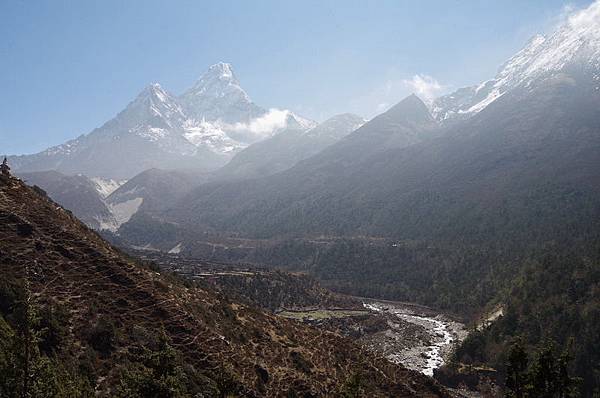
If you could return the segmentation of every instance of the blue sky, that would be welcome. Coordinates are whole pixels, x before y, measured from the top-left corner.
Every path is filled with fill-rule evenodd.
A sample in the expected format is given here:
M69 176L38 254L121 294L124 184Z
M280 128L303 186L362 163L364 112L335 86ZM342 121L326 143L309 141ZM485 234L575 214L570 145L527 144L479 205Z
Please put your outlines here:
M0 1L0 108L0 152L11 154L32 153L89 132L114 116L149 83L158 82L171 93L179 94L192 84L210 65L220 61L231 62L241 84L256 103L264 107L286 108L313 119L322 120L337 113L351 112L370 117L401 99L412 91L409 81L416 75L429 76L440 84L440 92L476 83L493 76L499 65L521 47L534 33L550 31L568 10L585 6L591 1L536 0L502 1L425 1L366 1L338 0L297 1L155 1L151 0L109 1L26 1Z

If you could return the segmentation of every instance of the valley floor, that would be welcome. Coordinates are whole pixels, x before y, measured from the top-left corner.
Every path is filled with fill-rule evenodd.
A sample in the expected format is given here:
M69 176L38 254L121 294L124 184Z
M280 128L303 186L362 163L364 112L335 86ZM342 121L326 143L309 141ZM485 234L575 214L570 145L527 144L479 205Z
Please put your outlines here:
M246 265L222 264L156 252L138 251L136 255L141 255L159 264L162 269L168 269L188 278L213 283L230 293L234 292L245 297L259 306L272 310L281 316L309 324L316 327L330 329L349 337L391 361L432 377L435 370L447 362L453 351L468 335L465 325L450 315L418 304L339 295L306 282L306 275L277 272L262 268L256 269ZM274 295L275 285L281 287L281 292ZM258 291L258 294L249 294L249 290Z
M434 370L444 365L451 355L453 351L466 337L468 333L464 324L452 319L444 314L421 306L417 306L404 303L369 300L364 300L364 307L378 314L392 315L388 321L389 329L370 337L367 343L373 350L380 352L392 362L399 363L410 369L416 370L428 376L433 376ZM405 333L406 327L400 326L407 323L419 332L410 334Z
M396 363L429 376L433 376L434 370L442 366L448 361L454 350L466 337L468 332L464 324L441 312L416 304L353 297L357 301L363 304L364 309L333 308L301 309L279 311L278 315L312 324L317 327L330 327L354 338L362 345Z

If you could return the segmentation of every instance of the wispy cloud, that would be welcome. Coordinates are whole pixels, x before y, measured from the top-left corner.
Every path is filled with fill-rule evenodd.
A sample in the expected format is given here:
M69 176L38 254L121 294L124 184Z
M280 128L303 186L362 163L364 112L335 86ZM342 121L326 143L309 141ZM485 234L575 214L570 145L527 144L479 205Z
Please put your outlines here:
M425 74L416 74L410 77L400 71L392 71L387 78L363 95L353 98L350 102L348 107L350 111L360 114L370 118L384 112L407 96L413 93L417 95L428 104L437 97L447 92L452 86L441 83L433 77Z
M582 27L586 29L590 27L600 25L600 0L597 0L584 7L570 2L563 5L558 12L555 12L548 17L543 30L545 34L551 34L563 26L570 26L570 28L575 29Z
M242 131L249 132L258 136L263 137L269 136L276 130L287 127L287 119L291 111L272 108L265 114L257 118L251 120L247 123L237 123L230 127L235 131Z
M425 101L430 102L439 95L443 92L446 87L441 84L434 78L430 76L422 74L416 74L410 79L404 79L402 82L418 96Z
M554 30L559 26L567 22L570 17L578 10L576 6L572 3L568 3L563 5L559 13L551 17L551 25L550 29Z
M573 6L565 6L562 14L564 14L570 26L575 29L590 29L594 28L594 32L598 32L596 30L600 25L600 1L597 0L585 9L578 10Z
M381 113L388 109L390 106L390 104L386 102L382 102L377 105L376 110L377 113Z

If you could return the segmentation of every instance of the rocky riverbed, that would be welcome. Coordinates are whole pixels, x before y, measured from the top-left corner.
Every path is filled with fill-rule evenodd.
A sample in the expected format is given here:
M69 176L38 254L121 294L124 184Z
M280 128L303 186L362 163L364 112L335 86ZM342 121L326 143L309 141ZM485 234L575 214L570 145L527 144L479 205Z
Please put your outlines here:
M414 304L365 299L361 298L358 303L362 302L363 310L356 309L310 309L278 312L280 316L299 320L313 326L326 328L356 340L360 344L396 363L429 376L433 376L434 370L442 366L449 358L455 348L468 335L465 325L447 315L423 306Z
M445 363L458 343L466 338L467 332L465 325L443 314L425 307L408 304L390 302L372 301L364 301L364 307L374 313L387 318L388 329L363 337L363 342L372 349L382 354L390 360L427 375L432 376L434 371Z

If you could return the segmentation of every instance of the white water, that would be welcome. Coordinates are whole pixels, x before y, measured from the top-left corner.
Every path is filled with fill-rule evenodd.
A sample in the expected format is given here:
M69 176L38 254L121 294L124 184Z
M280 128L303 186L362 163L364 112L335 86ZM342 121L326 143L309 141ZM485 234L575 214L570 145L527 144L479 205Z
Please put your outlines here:
M421 356L425 357L425 363L415 363L414 358L410 358L404 353L396 353L388 355L388 359L394 362L401 363L410 368L417 370L426 375L433 376L434 370L444 365L443 350L453 343L454 339L447 323L440 319L439 315L435 317L429 317L421 315L417 315L408 309L380 303L364 303L365 308L377 312L388 312L393 314L400 319L423 327L429 336L429 344L422 347Z

